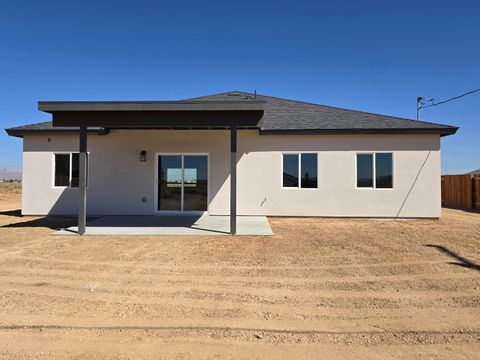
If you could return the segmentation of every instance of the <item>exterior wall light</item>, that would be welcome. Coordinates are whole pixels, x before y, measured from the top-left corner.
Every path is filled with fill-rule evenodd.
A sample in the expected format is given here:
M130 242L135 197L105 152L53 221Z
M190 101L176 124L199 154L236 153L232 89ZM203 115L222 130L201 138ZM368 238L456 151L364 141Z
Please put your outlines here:
M146 151L144 150L142 150L140 154L140 162L145 162L146 160Z

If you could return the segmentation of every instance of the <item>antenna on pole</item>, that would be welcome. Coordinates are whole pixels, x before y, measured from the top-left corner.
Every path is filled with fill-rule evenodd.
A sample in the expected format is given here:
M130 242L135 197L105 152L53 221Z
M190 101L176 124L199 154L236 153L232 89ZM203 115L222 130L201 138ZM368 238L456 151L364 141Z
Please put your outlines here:
M433 104L434 100L435 99L430 99L420 96L418 97L417 98L416 119L418 122L420 119L420 110L425 107L429 107L428 106L424 106L429 103Z
M427 108L444 104L464 97L465 96L478 92L480 92L480 88L473 90L451 98L436 103L434 99L430 99L423 97L417 97L417 120L419 120L420 114L420 110L424 108Z

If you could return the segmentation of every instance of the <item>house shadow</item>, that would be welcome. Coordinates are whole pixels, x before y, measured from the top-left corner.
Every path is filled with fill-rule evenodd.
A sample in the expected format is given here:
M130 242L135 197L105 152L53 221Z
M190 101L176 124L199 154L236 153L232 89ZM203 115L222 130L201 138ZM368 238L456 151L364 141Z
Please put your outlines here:
M22 215L21 210L19 209L0 211L0 216L11 217L13 221L8 224L1 225L0 228L30 228L45 227L54 230L59 230L73 226L76 226L78 222L77 216L78 206L78 193L76 188L69 188L64 190L63 190L59 197L58 197L47 215ZM87 221L95 219L95 217L87 217Z
M428 244L423 246L427 247L431 247L436 249L442 253L458 261L450 262L448 263L450 264L458 266L459 266L478 271L480 271L480 264L478 264L457 254L456 253L441 245Z
M38 216L22 215L21 210L19 209L8 210L0 211L0 216L5 217L11 218L12 222L4 225L0 225L0 228L31 228L44 227L49 228L53 230L59 230L68 227L76 225L77 221L76 217L72 215L71 216L55 215Z
M76 225L77 221L76 217L50 216L43 216L39 217L33 216L22 216L20 210L9 210L7 211L0 211L0 216L5 216L12 217L16 218L16 222L8 224L2 225L1 224L0 228L29 228L44 227L49 228L53 230L59 230L68 227Z
M166 215L162 216L148 215L109 215L105 216L101 216L86 223L90 230L95 231L95 228L105 228L107 233L111 231L121 234L129 234L128 228L136 228L151 234L166 234L161 229L174 229L184 229L188 228L200 232L225 234L229 234L229 231L225 231L215 218L207 215ZM72 229L65 229L69 231Z
M190 228L199 231L204 231L208 233L214 232L224 234L229 234L228 231L221 230L216 228L218 224L208 216L205 218L200 215L188 216L157 216L141 215L137 216L121 215L109 215L105 216L87 216L87 226L90 228L117 228L120 233L127 228ZM69 232L77 233L78 218L72 215L68 216L49 215L45 216L25 216L21 214L21 210L12 210L0 211L0 216L11 217L13 221L8 224L1 225L0 228L37 228L42 227L57 231L63 230Z
M0 211L0 216L18 217L22 217L20 208L15 210L12 210Z
M137 227L190 227L197 223L201 216L201 215L188 216L182 215L177 216L173 215L160 216L148 215L107 215L90 219L88 222L88 227L116 227L120 228Z

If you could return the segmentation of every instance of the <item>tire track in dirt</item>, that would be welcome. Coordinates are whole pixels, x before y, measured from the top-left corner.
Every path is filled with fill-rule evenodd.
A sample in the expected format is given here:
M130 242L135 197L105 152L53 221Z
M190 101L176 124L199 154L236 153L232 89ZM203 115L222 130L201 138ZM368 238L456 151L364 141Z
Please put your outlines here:
M202 340L206 338L215 339L226 339L246 342L259 339L263 343L272 343L276 344L287 343L304 343L358 345L365 345L372 346L380 344L387 345L450 344L476 344L480 339L480 330L466 330L438 332L430 331L400 331L390 332L386 331L336 332L306 331L276 330L259 328L251 329L240 328L188 327L167 328L155 327L134 328L122 327L113 328L99 327L43 326L17 326L13 327L0 327L0 332L6 334L20 330L24 332L46 331L60 335L66 330L81 335L82 331L95 332L101 337L105 332L115 332L122 335L140 336L146 337L159 336L163 338L174 338L181 337L190 340L197 339Z

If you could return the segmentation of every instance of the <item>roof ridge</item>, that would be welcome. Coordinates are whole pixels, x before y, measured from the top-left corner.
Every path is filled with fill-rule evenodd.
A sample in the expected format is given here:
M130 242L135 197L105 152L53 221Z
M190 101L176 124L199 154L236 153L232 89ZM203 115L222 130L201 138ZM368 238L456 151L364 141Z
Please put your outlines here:
M233 93L237 93L245 95L254 95L254 93L249 93L244 91L234 90L229 90L231 91L226 91L222 92L209 94L201 96L198 96L190 98L186 98L180 101L186 101L193 100L201 98L205 98L214 96L223 95L228 95Z
M327 108L353 112L358 113L377 116L385 116L396 119L416 123L420 123L428 125L433 125L437 126L440 125L445 127L456 128L455 126L440 124L429 121L425 121L412 119L396 116L377 113L358 110L335 106L321 104L299 100L267 95L257 93L255 95L272 99L286 101ZM236 93L240 93L246 95L250 95L254 96L255 94L243 91L232 90L232 91L221 92L198 97L196 98L203 98L213 96L223 95L235 92Z

